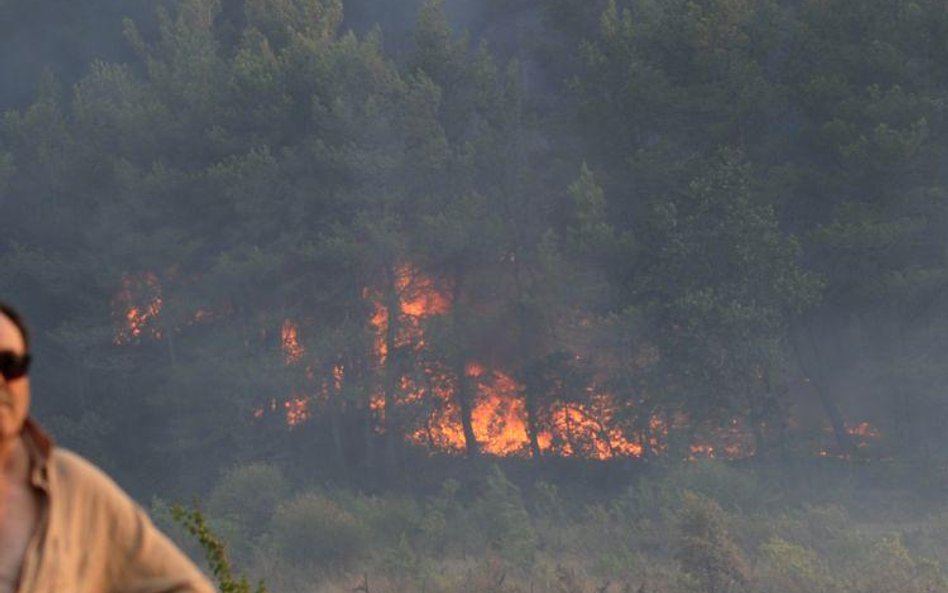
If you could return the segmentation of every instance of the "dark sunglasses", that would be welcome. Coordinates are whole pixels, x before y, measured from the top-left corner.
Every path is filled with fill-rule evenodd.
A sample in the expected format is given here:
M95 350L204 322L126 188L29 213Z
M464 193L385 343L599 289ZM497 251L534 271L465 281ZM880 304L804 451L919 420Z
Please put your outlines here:
M6 381L10 381L21 378L27 374L32 357L28 354L19 355L8 351L2 351L0 354L0 373Z

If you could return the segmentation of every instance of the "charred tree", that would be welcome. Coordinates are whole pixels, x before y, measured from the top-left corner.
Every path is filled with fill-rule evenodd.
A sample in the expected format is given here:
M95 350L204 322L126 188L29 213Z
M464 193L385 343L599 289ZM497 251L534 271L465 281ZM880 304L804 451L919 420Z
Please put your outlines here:
M347 480L347 466L345 458L345 449L342 438L340 404L339 397L331 397L328 402L329 414L330 435L333 446L333 457L338 469Z
M473 410L476 391L474 380L468 373L467 365L468 361L465 353L467 349L463 342L467 336L457 335L458 330L464 323L462 316L464 315L460 300L464 275L460 266L456 266L452 288L451 300L453 304L452 312L453 324L456 333L455 339L459 341L455 351L453 365L457 383L456 394L465 442L465 448L467 456L473 458L479 454L479 448L473 428Z
M479 446L474 432L472 419L474 402L476 391L474 378L469 375L463 359L459 359L455 369L457 377L457 397L465 442L466 455L471 458L477 457L479 453Z
M842 453L848 454L853 451L853 443L846 429L845 422L839 407L826 385L826 374L820 365L820 354L813 335L812 330L808 323L804 321L804 327L792 333L791 340L796 358L800 368L810 381L816 391L823 409L832 427L837 445ZM808 361L804 351L807 346L811 352L812 362Z
M392 266L387 266L385 291L383 297L383 303L388 313L384 342L386 351L382 372L382 391L384 402L384 426L385 460L387 475L394 477L398 475L399 457L399 446L403 435L396 403L396 391L398 386L399 372L397 335L401 309L400 298L397 288L396 273Z
M527 431L530 447L531 457L538 462L542 460L542 452L539 445L539 435L540 429L538 420L539 410L536 394L530 390L526 390L524 394L525 406L527 417Z

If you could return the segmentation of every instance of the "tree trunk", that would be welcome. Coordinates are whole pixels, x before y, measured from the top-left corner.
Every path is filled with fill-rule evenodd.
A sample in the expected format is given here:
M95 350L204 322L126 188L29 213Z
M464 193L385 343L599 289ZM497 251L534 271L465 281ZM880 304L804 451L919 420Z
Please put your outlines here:
M530 358L534 351L530 346L530 330L524 302L526 297L523 285L519 253L519 241L515 241L514 262L514 276L517 304L518 345L521 358L521 365ZM540 449L538 440L539 430L539 408L536 392L528 385L524 393L524 402L527 419L527 431L532 457L538 464L542 459L542 453Z
M328 403L329 413L330 433L333 446L333 456L341 474L343 475L343 479L348 480L348 465L345 459L345 450L342 436L340 407L342 403L340 400L340 394L337 391L330 396Z
M792 332L791 340L796 357L801 369L814 387L817 393L825 413L831 424L837 444L841 452L849 455L853 450L852 440L848 434L842 414L835 400L826 388L825 381L825 375L818 361L819 353L810 327L805 325L806 337ZM809 365L803 352L804 348L802 342L807 341L813 354L814 365Z
M472 419L472 415L475 392L472 378L468 376L463 359L459 359L456 365L456 372L458 385L456 394L460 410L463 431L465 439L466 453L471 458L477 457L479 453L479 448L473 428Z
M532 458L538 462L542 461L542 452L539 445L539 428L537 420L538 416L536 398L529 386L524 395L525 401L525 407L527 415L527 430Z
M375 439L374 430L375 426L374 417L370 402L366 400L366 406L364 412L363 432L365 451L364 459L365 459L366 474L370 476L374 474L375 470Z
M384 297L384 304L388 312L388 320L385 336L385 344L387 353L382 372L382 389L384 401L384 432L386 472L388 476L393 477L398 475L399 458L399 445L402 434L396 402L396 392L399 373L397 351L396 353L399 318L401 311L401 304L396 285L395 270L389 268L388 273L387 284Z
M468 362L464 353L466 349L463 344L459 344L453 363L457 384L455 396L459 407L467 457L474 458L479 454L479 448L473 428L472 415L476 393L470 377L468 375L466 366ZM452 314L456 333L460 325L461 308L459 304L464 276L462 267L458 266L455 270L452 291ZM457 335L456 339L460 341L464 340L467 336Z

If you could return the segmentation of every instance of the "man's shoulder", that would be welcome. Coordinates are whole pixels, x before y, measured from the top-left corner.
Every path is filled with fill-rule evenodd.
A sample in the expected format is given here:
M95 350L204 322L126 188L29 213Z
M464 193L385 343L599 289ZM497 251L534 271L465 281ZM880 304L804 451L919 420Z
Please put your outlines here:
M67 449L52 447L45 465L49 489L50 507L49 532L52 542L58 540L65 549L72 551L74 558L80 558L85 574L106 575L109 585L95 590L132 591L151 593L170 591L185 593L214 593L214 587L193 563L165 536L154 526L144 511L103 471L87 459Z
M58 477L81 482L90 481L111 480L104 472L90 461L71 450L56 446L51 451L48 464L50 470Z
M105 472L90 461L75 452L56 446L51 451L48 463L50 486L54 491L54 496L67 493L71 496L88 496L91 500L116 499L128 499L127 495L122 490Z

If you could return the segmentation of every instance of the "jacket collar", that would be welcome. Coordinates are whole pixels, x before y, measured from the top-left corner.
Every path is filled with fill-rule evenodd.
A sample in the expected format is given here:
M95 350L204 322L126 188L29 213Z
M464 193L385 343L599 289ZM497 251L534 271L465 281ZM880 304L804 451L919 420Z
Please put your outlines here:
M33 485L44 490L48 490L48 463L54 444L52 438L31 418L27 418L21 433L29 453L31 470L30 478Z

